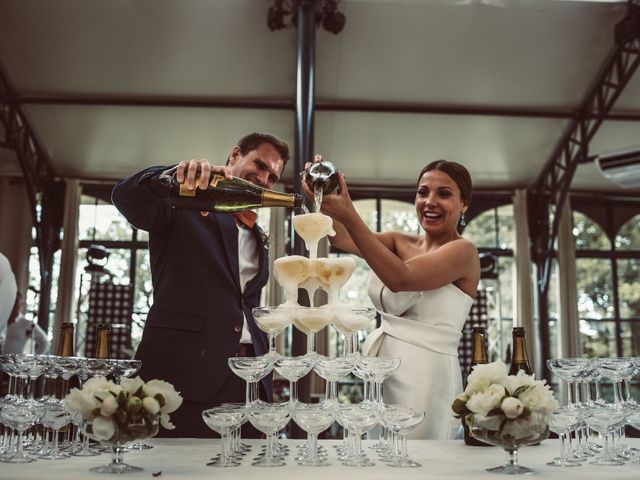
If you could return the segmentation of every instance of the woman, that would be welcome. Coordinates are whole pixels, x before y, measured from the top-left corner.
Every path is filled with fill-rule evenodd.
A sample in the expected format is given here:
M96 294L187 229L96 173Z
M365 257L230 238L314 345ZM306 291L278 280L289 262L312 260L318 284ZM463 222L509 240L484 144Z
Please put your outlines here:
M419 174L415 202L416 213L424 234L418 235L396 232L372 233L357 213L350 198L344 175L339 173L339 193L325 195L320 210L333 218L336 236L330 239L333 245L344 251L358 255L365 259L373 272L369 287L369 295L382 317L382 326L370 335L365 343L365 354L386 357L401 357L401 365L397 372L384 382L384 401L413 407L426 413L425 419L412 436L416 438L435 439L453 439L460 424L451 420L450 401L463 390L457 351L462 329L474 299L480 276L479 256L473 244L458 233L458 226L470 204L472 184L468 170L458 163L439 160L425 166Z

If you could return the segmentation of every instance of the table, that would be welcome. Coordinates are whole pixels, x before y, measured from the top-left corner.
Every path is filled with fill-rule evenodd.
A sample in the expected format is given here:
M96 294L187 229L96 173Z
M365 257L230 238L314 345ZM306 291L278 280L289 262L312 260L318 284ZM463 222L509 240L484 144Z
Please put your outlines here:
M151 450L129 452L125 456L125 462L145 468L143 472L126 473L127 478L136 479L140 478L165 480L178 479L202 480L219 479L302 480L306 479L355 480L452 479L456 480L483 479L496 479L507 480L510 476L487 473L484 469L502 464L504 457L503 450L495 447L468 447L461 441L409 440L409 456L423 464L418 468L392 468L377 460L377 455L373 451L371 456L377 466L360 468L343 466L336 460L333 445L337 442L325 440L318 442L329 450L329 459L333 465L326 467L299 467L289 454L286 466L275 468L250 467L250 460L260 448L264 440L248 440L254 446L239 468L213 468L205 465L209 458L219 451L219 440L191 439L151 439L147 442L155 446ZM537 471L526 478L598 480L640 479L640 464L627 464L617 467L603 467L584 464L580 467L568 468L552 467L544 465L559 452L559 441L550 439L537 446L523 447L518 455L520 463ZM110 458L106 453L100 456L53 461L42 460L29 464L17 465L0 463L0 480L63 480L110 479L109 475L90 472L90 468L109 462ZM629 445L640 449L640 439L627 439ZM286 440L292 449L301 440ZM374 441L363 441L363 447L367 447ZM162 472L158 477L152 477L153 472Z

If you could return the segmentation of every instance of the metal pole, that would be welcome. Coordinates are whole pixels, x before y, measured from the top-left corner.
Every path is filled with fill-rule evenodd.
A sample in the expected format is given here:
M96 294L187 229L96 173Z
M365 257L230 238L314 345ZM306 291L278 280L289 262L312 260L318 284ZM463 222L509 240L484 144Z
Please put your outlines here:
M301 0L297 6L297 34L296 38L297 48L297 72L295 138L295 170L296 174L303 171L305 163L313 160L314 99L315 47L315 9L313 0ZM306 351L306 335L294 328L292 338L292 354L296 356L303 355ZM298 393L301 402L310 402L310 392L308 376L299 382ZM292 237L293 241L292 250L295 255L305 255L304 242L295 233ZM297 181L293 184L295 193L302 193L301 182ZM306 290L300 290L300 303L303 304L306 297ZM308 298L306 304L309 305Z

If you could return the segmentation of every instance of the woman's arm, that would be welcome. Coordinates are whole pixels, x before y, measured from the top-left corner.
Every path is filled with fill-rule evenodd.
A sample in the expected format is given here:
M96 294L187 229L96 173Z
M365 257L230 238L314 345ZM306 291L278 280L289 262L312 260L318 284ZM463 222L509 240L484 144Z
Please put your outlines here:
M405 261L396 255L397 249L395 243L400 240L400 235L390 231L386 240L392 244L388 246L372 233L356 212L350 199L344 177L340 174L341 193L326 196L323 202L322 211L341 223L361 255L384 284L392 291L415 291L435 289L468 277L475 277L479 271L479 261L477 251L471 242L461 239L452 241L431 252L424 253Z

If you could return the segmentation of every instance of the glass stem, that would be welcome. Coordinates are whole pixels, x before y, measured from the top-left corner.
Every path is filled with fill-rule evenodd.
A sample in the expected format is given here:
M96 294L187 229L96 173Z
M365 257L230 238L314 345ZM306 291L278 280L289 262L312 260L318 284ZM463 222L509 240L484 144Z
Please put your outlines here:
M293 405L294 404L298 402L298 390L297 381L290 381L290 401Z
M314 332L309 332L307 335L307 354L311 353L316 352L316 333Z
M509 466L516 467L518 466L517 449L511 449L507 451L507 465Z
M568 460L567 456L566 445L566 439L568 432L569 431L565 431L559 434L559 435L561 446L560 457L561 461L566 461Z
M276 353L276 335L272 333L269 333L269 353Z
M229 444L228 439L229 441L228 429L223 429L221 433L221 455L219 459L220 464L226 463L229 459Z
M317 434L307 433L307 443L308 445L307 450L307 454L309 455L311 463L315 463L318 457L317 446Z

